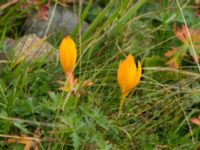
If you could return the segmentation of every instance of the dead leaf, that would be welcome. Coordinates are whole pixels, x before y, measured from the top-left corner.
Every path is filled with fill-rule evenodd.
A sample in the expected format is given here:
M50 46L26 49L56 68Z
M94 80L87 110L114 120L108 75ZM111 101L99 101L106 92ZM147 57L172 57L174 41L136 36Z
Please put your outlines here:
M33 148L35 150L39 150L38 145L38 144L40 140L35 138L26 136L27 135L24 135L20 136L13 136L7 139L9 140L5 141L8 143L18 143L23 144L25 145L24 150L31 150Z
M46 137L41 138L42 135L41 130L40 128L36 128L36 129L33 134L33 137L30 137L24 134L20 136L16 135L3 135L1 136L6 138L8 139L4 141L7 143L15 143L24 144L25 146L24 145L24 150L39 150L39 148L38 144L42 142L58 142L58 141L52 138Z
M39 9L36 14L36 19L42 21L42 20L47 21L48 20L48 16L49 4L48 3L46 4L42 4L39 8Z
M199 37L200 33L200 29L188 29L186 28L188 27L183 24L181 27L177 27L174 23L173 30L173 31L177 38L181 41L186 44L190 43L188 31L189 31L192 41L193 42L195 43L200 41L200 35Z
M63 86L59 87L59 90L66 91L64 92L69 92L73 95L79 97L85 93L85 88L88 87L92 86L93 84L93 83L90 79L86 80L81 83L78 83L78 81L74 76L71 78L71 82L70 80L68 81L56 81Z
M93 85L93 82L89 79L87 80L85 80L82 85L84 87L88 87Z
M200 0L195 0L195 4L200 5Z
M179 64L176 58L174 57L173 57L167 62L166 63L166 64L173 68L177 68L175 69L179 68Z
M197 52L197 56L195 56L190 50L191 48L190 42L190 38L191 38L193 45L194 43L194 48L197 50L200 48L200 43L199 45L200 39L200 29L188 29L188 27L186 25L182 24L181 27L177 27L174 23L173 29L174 33L179 40L182 41L182 45L178 47L172 47L171 50L166 51L164 55L170 59L166 64L170 66L171 67L175 68L179 68L180 60L188 54L193 58L194 62L196 62L200 60L199 51L197 51Z
M174 24L173 29L173 31L177 38L184 43L187 43L185 44L189 43L188 35L187 28L185 25L182 25L180 28L175 25L177 24Z
M171 47L171 50L169 50L164 53L165 57L172 57L174 54L175 51L176 53L177 49L176 47Z
M200 126L200 115L196 118L194 117L190 119L191 122L195 124Z

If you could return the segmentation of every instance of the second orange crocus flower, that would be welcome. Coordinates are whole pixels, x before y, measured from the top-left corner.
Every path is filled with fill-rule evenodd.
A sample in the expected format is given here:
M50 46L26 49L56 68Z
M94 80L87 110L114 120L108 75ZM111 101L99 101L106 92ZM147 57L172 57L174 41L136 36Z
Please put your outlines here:
M132 55L130 53L126 58L125 60L121 61L118 68L117 77L118 83L120 87L121 91L121 97L120 101L119 114L121 113L125 100L126 97L131 90L137 85L140 80L142 71L142 67L140 61L138 61L138 69L136 66L135 61Z

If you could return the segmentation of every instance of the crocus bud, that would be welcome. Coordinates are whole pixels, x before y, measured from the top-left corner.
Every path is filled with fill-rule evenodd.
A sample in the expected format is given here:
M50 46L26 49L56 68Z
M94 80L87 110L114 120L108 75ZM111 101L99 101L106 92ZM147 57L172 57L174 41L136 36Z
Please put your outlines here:
M66 74L72 74L73 71L76 63L77 55L76 46L74 41L68 36L67 36L63 38L60 44L59 49L60 62L62 67L64 71L66 76L68 75Z

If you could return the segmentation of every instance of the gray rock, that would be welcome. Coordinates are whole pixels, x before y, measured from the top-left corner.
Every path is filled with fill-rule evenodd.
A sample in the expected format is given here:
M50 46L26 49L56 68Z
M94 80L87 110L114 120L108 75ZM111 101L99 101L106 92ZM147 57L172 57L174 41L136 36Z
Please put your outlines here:
M59 6L57 6L55 10L54 14L50 27L48 31L48 34L53 33L61 33L62 35L66 35L70 33L72 33L71 32L77 24L79 20L79 17L75 14L68 8L64 8ZM38 20L35 13L30 17L27 20L25 24L24 29L25 33L34 33L38 35L39 37L43 37L45 33L49 23L53 9L53 5L52 7L51 5L48 11L48 19L46 20ZM81 27L82 27L82 32L88 27L88 23L86 22L84 22Z
M13 60L17 63L18 63L22 61L28 61L37 60L37 61L42 58L47 58L48 56L48 59L55 58L58 52L51 44L47 42L43 39L39 38L36 34L29 34L22 37L15 41L15 43L13 46L13 53L14 51Z

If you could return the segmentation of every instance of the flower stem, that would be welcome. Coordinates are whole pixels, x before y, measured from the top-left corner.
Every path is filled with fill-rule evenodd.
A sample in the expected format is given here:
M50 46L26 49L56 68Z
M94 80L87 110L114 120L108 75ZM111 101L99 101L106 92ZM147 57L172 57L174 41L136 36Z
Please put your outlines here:
M65 99L61 110L64 111L65 107L66 104L70 96L70 91L67 95L67 97Z
M123 107L124 105L125 99L128 93L124 93L126 94L122 94L120 99L120 103L118 115L119 117L122 112Z

